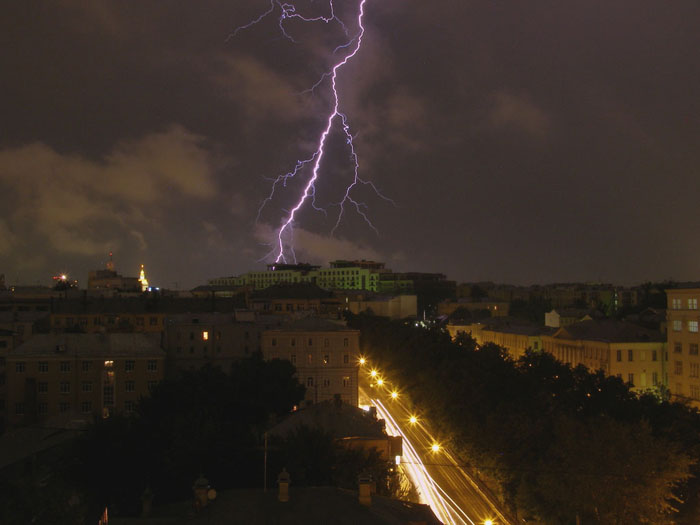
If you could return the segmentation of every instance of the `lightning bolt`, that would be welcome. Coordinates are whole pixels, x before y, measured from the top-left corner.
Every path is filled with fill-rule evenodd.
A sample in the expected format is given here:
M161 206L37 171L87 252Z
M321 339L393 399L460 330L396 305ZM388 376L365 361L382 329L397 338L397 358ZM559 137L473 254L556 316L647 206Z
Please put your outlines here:
M278 186L286 187L288 182L306 168L311 168L311 175L296 203L284 216L273 243L274 247L268 256L275 255L275 263L286 262L285 243L292 258L296 262L293 246L293 227L296 215L309 200L314 210L327 212L316 204L316 183L320 175L320 167L325 154L327 139L335 127L343 133L350 152L350 156L354 176L351 183L347 186L341 200L333 204L339 208L337 219L331 231L332 236L339 226L347 208L354 209L364 220L371 229L378 233L367 214L367 205L353 198L352 193L354 189L363 186L371 188L377 196L393 204L392 200L384 196L373 183L360 177L360 165L347 116L340 109L341 105L336 83L339 71L359 52L365 32L363 22L366 0L359 0L357 20L358 32L345 43L335 48L333 54L344 52L338 60L307 92L312 92L329 78L332 104L326 119L326 124L319 137L315 151L308 158L296 161L294 168L288 172L275 178L269 195L262 203L258 211L258 220L263 209L273 198ZM229 37L235 37L240 31L250 28L275 12L278 7L280 12L278 23L281 32L289 41L296 42L285 28L285 21L292 19L310 22L338 23L347 36L348 29L335 13L333 0L329 1L329 16L305 17L298 13L294 4L271 0L269 9L247 24L237 28Z

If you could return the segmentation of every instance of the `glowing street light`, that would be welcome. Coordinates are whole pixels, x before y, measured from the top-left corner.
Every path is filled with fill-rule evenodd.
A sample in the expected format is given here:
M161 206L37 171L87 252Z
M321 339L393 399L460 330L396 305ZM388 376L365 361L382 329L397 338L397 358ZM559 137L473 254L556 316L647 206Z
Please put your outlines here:
M370 376L372 377L376 377L377 375L377 371L375 370L371 370L370 372Z
M436 443L434 443L431 447L432 452L434 452L435 453L440 451L440 445Z
M416 424L418 420L418 418L414 415L412 415L411 417L410 415L409 422L412 424Z
M384 382L383 379L379 378L377 380L377 384L378 386L382 386Z
M390 393L392 399L397 399L398 397L398 392L394 391L392 391L391 394Z
M364 357L360 357L359 359L359 363L360 365L364 365L366 363L366 359Z
M494 522L490 519L488 519L484 521L484 525L494 525Z

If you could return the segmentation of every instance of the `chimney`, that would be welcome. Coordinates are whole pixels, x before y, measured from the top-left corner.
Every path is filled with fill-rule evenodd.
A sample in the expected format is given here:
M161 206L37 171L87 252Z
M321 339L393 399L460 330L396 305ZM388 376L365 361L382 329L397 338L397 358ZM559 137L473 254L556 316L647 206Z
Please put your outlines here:
M201 474L200 477L194 482L193 489L194 496L195 502L195 508L199 510L208 505L210 497L209 496L209 492L211 488L208 479L204 478Z
M359 481L359 504L367 506L371 506L371 491L372 479L370 475L363 474L359 476L358 483Z
M142 494L141 498L142 504L142 510L141 517L150 517L152 509L152 504L154 497L154 495L149 486L147 486Z
M277 480L279 488L278 495L278 501L283 502L289 502L289 492L290 476L284 467L282 471L278 476Z

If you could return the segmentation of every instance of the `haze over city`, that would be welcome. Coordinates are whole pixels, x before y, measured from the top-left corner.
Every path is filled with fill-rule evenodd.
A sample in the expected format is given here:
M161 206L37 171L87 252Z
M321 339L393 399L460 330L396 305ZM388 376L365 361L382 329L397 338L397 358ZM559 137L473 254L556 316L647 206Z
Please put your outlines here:
M328 217L306 206L295 225L297 260L323 264L340 257L381 260L399 271L441 271L454 280L511 282L604 281L629 284L646 280L695 279L697 207L700 123L697 2L683 1L663 6L653 1L536 3L431 2L368 1L364 47L337 77L345 111L352 126L362 175L397 205L366 192L358 194L379 234L350 212L332 237L337 208L330 206ZM0 265L9 283L35 284L63 271L84 283L88 270L103 267L111 250L120 271L132 275L142 262L160 286L188 288L212 278L262 268L272 235L294 198L282 193L257 216L273 179L313 152L330 99L325 87L306 93L334 61L333 49L346 37L332 24L304 25L291 19L288 26L297 44L282 37L274 17L232 37L234 30L268 9L267 2L125 3L66 0L51 3L15 2L5 8L0 64L6 73L0 91L0 180L3 214L0 220ZM347 176L347 152L336 143L327 153L317 195L320 204L337 203L338 181ZM342 4L337 12L348 21L351 6Z

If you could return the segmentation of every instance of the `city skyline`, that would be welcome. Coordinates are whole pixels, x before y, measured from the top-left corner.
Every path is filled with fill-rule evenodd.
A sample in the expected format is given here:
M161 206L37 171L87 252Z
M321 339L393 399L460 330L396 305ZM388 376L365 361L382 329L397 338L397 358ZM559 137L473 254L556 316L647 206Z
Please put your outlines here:
M397 205L365 194L379 236L358 217L349 215L333 237L328 236L334 220L306 209L296 230L298 260L324 264L333 259L375 258L396 271L442 272L456 281L491 281L519 284L584 281L630 284L651 280L694 280L698 256L694 228L700 217L693 198L699 189L700 65L694 57L700 38L693 26L700 8L689 0L660 8L658 2L498 5L491 3L424 5L413 2L367 0L365 47L338 79L355 132L362 173ZM4 213L0 220L0 269L9 284L44 284L62 270L85 284L88 271L102 268L112 250L119 273L133 276L144 263L151 282L188 289L211 278L264 268L265 245L288 201L266 207L256 226L256 213L270 190L269 179L290 170L299 150L310 152L329 101L323 93L304 93L332 61L332 49L342 37L334 27L290 28L299 44L282 39L274 18L229 39L230 33L268 8L268 2L208 2L164 7L149 1L132 7L120 3L65 0L50 5L28 2L8 7L0 63L9 74L0 91L0 106L6 122L0 134L0 184ZM327 170L341 174L342 151L330 150ZM327 6L306 1L298 6L313 13ZM320 186L319 198L330 202L330 187ZM349 21L352 14L344 3L339 15Z

